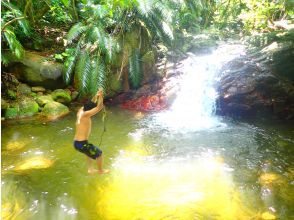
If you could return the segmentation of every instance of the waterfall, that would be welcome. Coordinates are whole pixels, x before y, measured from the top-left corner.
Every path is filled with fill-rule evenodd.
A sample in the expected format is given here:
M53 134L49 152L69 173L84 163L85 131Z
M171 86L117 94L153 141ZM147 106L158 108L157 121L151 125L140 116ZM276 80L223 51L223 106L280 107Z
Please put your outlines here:
M241 45L232 44L234 45L222 45L210 54L200 55L189 54L188 58L182 61L182 67L178 70L183 73L183 74L179 82L179 90L176 98L170 109L164 112L158 113L155 117L155 121L161 125L173 130L181 130L186 131L207 129L224 125L215 115L215 109L216 107L215 102L217 95L215 88L217 81L219 69L225 63L240 55L244 54L244 47Z

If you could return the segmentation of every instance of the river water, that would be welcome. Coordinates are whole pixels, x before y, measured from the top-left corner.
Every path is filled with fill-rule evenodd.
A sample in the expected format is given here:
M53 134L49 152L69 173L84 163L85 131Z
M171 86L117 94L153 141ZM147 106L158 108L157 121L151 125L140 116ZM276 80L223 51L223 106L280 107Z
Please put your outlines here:
M220 64L238 53L240 47L228 48L230 57L223 58L224 48L216 50L214 54L203 56L190 56L184 64L186 74L183 75L179 95L171 109L160 113L146 113L129 111L115 107L109 108L106 124L107 130L103 137L101 148L103 150L105 167L110 169L110 173L103 175L87 175L85 156L74 150L72 144L74 133L75 111L64 118L54 122L24 121L9 123L2 123L2 180L2 219L62 219L117 220L200 219L234 220L241 219L294 219L294 130L292 124L267 121L239 121L214 115L216 93L213 87L217 81L217 70ZM93 125L90 142L98 145L103 128L101 114L93 117Z

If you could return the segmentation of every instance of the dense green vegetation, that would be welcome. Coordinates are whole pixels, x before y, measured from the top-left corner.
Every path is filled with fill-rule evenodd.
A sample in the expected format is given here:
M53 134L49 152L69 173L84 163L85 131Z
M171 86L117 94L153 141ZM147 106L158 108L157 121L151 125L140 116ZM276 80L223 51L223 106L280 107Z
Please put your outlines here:
M256 33L266 33L287 28L285 21L293 19L294 15L293 10L294 3L290 0L211 0L207 1L199 0L165 0L161 1L149 0L114 0L108 1L96 0L4 0L0 2L2 7L1 21L2 45L2 64L9 64L9 58L3 51L9 49L18 59L22 58L25 49L37 49L52 48L55 60L64 63L64 79L67 84L74 84L83 95L92 94L101 86L107 89L109 84L114 84L121 78L125 79L124 90L139 87L143 78L143 73L142 69L144 64L153 64L158 56L158 45L162 45L171 51L182 52L186 49L183 45L188 36L201 33L206 30L216 33L218 37L223 36L230 36L234 34L248 35ZM61 42L62 47L54 48L52 42L47 41L52 35Z

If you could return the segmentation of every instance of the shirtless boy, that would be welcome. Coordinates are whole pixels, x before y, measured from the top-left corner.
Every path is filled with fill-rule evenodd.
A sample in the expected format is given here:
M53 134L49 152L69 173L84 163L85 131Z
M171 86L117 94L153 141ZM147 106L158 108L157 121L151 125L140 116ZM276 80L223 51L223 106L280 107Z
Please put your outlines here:
M88 173L92 174L93 173L97 173L101 174L109 172L108 170L102 168L103 163L102 152L99 148L88 142L88 139L91 132L91 117L98 113L103 107L103 93L101 89L99 89L96 95L82 107L78 111L77 116L76 127L76 131L74 139L74 145L75 149L87 155ZM93 160L96 160L98 170L93 168Z

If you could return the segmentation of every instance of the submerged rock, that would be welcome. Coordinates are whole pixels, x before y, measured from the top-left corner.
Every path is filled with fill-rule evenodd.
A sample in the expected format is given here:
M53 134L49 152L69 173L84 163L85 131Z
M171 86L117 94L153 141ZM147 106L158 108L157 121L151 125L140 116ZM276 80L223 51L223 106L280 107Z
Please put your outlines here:
M12 141L8 142L6 146L3 146L5 150L10 151L14 151L19 150L25 147L28 143L28 141L23 140L21 141Z
M52 101L54 102L48 102L44 107L42 111L42 115L48 118L53 120L63 116L69 113L69 111L68 107L58 102Z
M20 204L16 201L12 202L3 202L1 206L1 218L2 220L6 220L17 219L17 217L23 210L23 208L19 205Z
M276 216L269 212L264 212L263 214L262 212L261 219L264 220L273 220L277 219Z
M23 171L33 169L45 169L51 167L53 165L54 161L48 159L43 157L33 157L35 158L30 158L26 160L22 163L16 166L14 170L17 171Z

